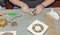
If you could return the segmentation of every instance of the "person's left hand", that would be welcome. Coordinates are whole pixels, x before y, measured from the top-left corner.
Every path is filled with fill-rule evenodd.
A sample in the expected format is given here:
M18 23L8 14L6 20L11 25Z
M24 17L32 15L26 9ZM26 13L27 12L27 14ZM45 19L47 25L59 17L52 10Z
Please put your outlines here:
M43 11L43 6L41 5L37 5L39 6L36 6L34 10L34 14L38 14L41 13L42 9Z

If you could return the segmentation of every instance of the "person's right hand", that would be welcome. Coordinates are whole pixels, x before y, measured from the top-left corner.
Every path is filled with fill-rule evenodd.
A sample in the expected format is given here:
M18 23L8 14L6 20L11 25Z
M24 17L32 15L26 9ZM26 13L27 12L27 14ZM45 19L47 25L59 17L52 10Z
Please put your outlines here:
M21 7L24 12L29 12L29 8L27 4L25 4Z

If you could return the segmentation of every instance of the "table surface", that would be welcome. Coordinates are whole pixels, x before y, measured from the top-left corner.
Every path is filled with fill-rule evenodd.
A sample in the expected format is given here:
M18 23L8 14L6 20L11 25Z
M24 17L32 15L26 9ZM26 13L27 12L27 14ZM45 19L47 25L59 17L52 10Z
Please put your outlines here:
M4 13L5 12L6 13L6 12L16 12L17 13L17 15L22 15L22 14L25 14L24 16L21 17L18 17L13 20L11 22L17 22L18 26L14 26L15 27L11 26L11 23L8 23L8 25L3 28L3 27L0 27L0 31L16 31L17 33L16 35L34 35L28 31L27 31L27 28L29 25L32 24L33 21L35 21L37 19L37 20L40 20L42 22L48 25L48 26L50 26L49 28L51 28L52 29L53 28L53 30L55 30L55 34L57 33L57 35L59 35L60 34L60 20L56 20L51 18L46 13L51 11L51 8L47 8L43 10L39 15L33 16L31 14L29 14L28 13L26 14L21 9L18 9L18 10L1 10L0 13ZM9 22L11 19L15 17L4 16L0 17L0 19L3 18L7 19ZM51 30L48 29L44 34L44 35L54 35L54 34L50 34L51 33ZM59 15L60 16L60 12L59 12L60 11L60 8L54 8L54 11L56 11ZM33 11L33 9L30 9L30 12L32 12ZM45 19L48 18L48 19ZM50 21L52 21L50 22ZM50 25L51 24L51 26ZM52 28L51 27L52 26ZM51 20L50 19L51 19ZM48 21L49 21L49 22ZM49 32L50 31L50 32Z

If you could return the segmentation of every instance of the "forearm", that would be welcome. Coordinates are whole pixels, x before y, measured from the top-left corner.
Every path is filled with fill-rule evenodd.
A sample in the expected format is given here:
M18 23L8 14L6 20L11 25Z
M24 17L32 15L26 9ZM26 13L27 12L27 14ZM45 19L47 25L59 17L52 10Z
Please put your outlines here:
M40 4L42 4L46 7L53 3L55 0L46 0L42 3Z
M17 0L8 0L15 5L22 7L24 7L25 3L21 1Z

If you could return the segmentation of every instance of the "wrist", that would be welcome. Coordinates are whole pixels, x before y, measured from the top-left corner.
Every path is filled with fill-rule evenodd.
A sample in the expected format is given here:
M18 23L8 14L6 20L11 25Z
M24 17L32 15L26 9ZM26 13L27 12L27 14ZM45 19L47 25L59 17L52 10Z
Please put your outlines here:
M43 8L44 8L46 7L42 4L38 5Z
M19 4L17 4L21 7L24 7L28 4L23 3L25 2L19 1Z
M24 3L24 4L21 5L21 7L26 7L28 5Z

